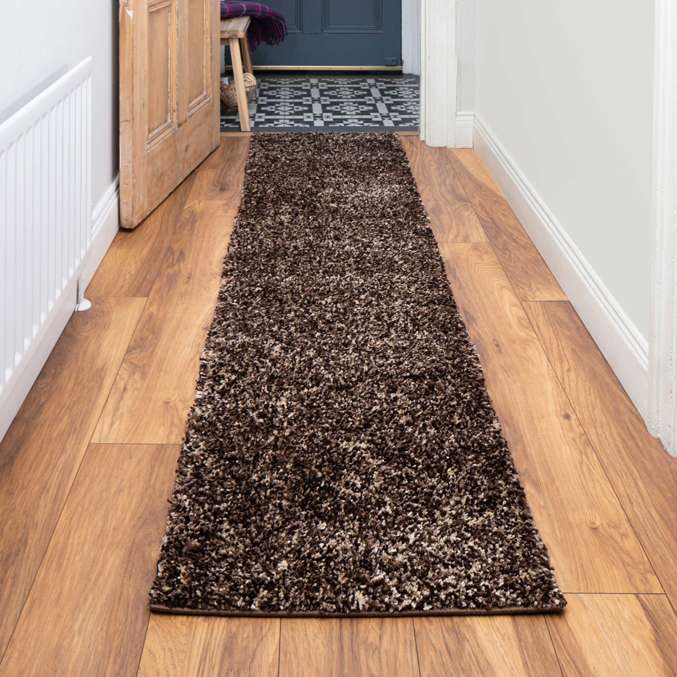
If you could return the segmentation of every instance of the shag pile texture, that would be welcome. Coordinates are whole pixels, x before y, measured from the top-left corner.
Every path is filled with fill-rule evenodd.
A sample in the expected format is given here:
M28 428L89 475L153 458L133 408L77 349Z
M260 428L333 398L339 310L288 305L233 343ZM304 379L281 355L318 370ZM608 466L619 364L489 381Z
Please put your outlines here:
M185 613L312 615L535 612L562 611L564 604L487 392L481 366L451 294L437 247L401 144L393 134L254 135L247 167L244 194L225 264L217 307L201 361L196 399L189 420L151 601L153 610Z

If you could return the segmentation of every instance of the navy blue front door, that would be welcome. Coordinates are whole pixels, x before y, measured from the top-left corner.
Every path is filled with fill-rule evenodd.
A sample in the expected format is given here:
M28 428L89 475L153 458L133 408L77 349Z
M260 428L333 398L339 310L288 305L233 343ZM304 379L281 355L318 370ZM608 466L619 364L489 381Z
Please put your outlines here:
M289 33L284 43L274 47L262 45L252 54L254 65L335 66L401 66L401 0L263 0L286 16Z

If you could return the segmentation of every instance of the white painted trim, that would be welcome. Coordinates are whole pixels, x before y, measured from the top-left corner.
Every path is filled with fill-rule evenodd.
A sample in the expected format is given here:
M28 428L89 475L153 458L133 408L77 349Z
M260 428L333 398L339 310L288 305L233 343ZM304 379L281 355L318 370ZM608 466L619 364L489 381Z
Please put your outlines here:
M8 429L62 333L76 306L78 283L83 287L88 283L99 265L119 228L118 207L118 183L116 179L93 210L91 226L92 230L92 240L80 268L80 274L72 279L60 296L56 306L50 314L50 319L44 324L32 343L31 349L27 352L20 371L11 386L0 410L0 442Z
M459 111L456 115L456 148L473 148L474 126L474 113L471 111Z
M82 266L80 276L80 289L85 289L91 280L112 242L120 227L119 212L119 180L117 177L105 192L93 210L92 219L92 241Z
M431 146L455 147L456 143L457 82L458 61L456 51L456 0L422 0L421 13L421 139Z
M402 0L402 59L403 73L410 74L420 75L421 53L420 39L421 39L420 19L421 9L421 0Z
M649 361L649 402L648 421L649 429L660 439L671 454L677 456L677 12L673 0L656 0L655 19L654 146L654 202L655 248L653 271L652 310Z
M498 139L479 117L475 116L474 135L475 149L487 165L523 225L570 300L623 386L642 415L646 415L648 402L648 342L625 312L564 228Z

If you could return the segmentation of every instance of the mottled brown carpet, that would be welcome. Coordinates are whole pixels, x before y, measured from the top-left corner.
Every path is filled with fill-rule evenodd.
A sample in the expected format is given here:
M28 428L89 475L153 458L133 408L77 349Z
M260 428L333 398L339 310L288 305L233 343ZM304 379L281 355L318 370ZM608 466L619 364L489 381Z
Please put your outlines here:
M217 307L201 361L196 400L189 417L156 578L150 593L153 611L234 615L356 615L557 612L565 607L485 386L481 366L450 292L438 250L403 149L394 134L253 135L242 202L225 263Z

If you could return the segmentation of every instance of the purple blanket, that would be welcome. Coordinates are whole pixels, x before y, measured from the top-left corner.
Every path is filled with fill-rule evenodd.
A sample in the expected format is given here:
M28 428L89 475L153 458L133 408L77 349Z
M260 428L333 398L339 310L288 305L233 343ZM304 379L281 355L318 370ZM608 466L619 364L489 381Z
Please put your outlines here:
M249 46L254 49L263 42L272 45L276 45L284 40L287 30L286 21L284 16L266 5L255 2L232 2L221 0L221 18L225 19L242 16L250 16L252 20L248 32Z

